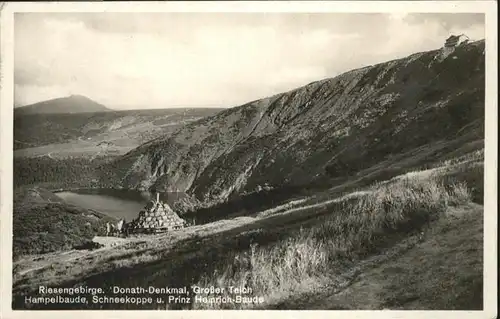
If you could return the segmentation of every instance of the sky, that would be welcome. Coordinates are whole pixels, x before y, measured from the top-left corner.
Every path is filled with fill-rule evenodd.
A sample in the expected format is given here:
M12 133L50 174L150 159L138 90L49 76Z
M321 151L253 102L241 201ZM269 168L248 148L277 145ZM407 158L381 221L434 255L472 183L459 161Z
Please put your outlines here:
M484 15L464 13L386 14L372 13L240 13L16 13L14 23L14 97L15 107L73 94L84 95L112 109L129 109L183 107L231 107L293 89L317 80L333 77L349 70L407 56L413 53L440 48L449 35L465 33L473 40L484 39Z

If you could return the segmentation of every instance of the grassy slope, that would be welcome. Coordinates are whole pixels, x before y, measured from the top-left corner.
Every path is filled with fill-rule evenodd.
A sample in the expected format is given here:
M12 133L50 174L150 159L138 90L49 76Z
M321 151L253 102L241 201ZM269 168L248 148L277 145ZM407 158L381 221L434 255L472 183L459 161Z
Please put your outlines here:
M393 249L385 251L383 256L387 259L383 262L368 264L357 272L346 287L339 291L329 286L323 287L314 293L303 294L274 305L274 309L332 309L348 309L352 310L373 309L458 310L482 310L482 276L483 258L482 254L483 232L483 207L476 204L469 204L464 206L447 209L445 217L426 229L422 236L414 241Z
M253 287L255 295L265 297L268 302L285 298L294 293L320 286L326 281L330 281L337 276L343 268L352 266L356 261L378 252L384 247L394 243L411 234L419 231L433 222L447 217L446 212L452 207L456 207L470 202L472 197L465 183L443 184L443 177L448 176L448 167L428 174L415 174L388 183L375 186L373 190L357 198L342 202L333 213L325 216L319 224L303 229L276 245L252 249L247 257L239 257L246 260L246 264L242 267L240 262L226 261L226 265L219 269L218 274L209 274L200 280L200 286L220 285L229 286L241 286L248 285ZM480 219L482 214L475 217Z
M483 262L482 250L483 238L483 207L474 205L450 209L447 213L446 218L432 227L426 235L428 239L404 255L380 267L365 273L364 284L369 280L370 284L377 288L370 292L379 295L379 307L395 309L402 308L439 310L444 309L477 310L482 309L483 280L482 276ZM357 286L351 287L352 291L345 292L344 295L361 296L355 289L364 283L357 281ZM367 308L376 308L376 304L365 305L358 303ZM356 307L356 303L351 303L350 307Z
M279 212L265 218L245 218L196 227L164 239L158 238L151 242L130 247L122 252L116 251L111 259L95 256L92 268L80 266L86 259L75 261L70 271L61 269L52 275L50 269L41 272L30 280L26 277L14 285L14 308L22 308L22 295L38 284L56 284L62 286L71 286L84 282L90 286L146 286L150 284L173 287L198 283L226 286L253 278L254 293L266 296L266 308L292 307L286 300L311 291L325 291L324 283L332 289L345 288L345 281L355 287L352 277L341 277L346 270L353 269L370 258L384 255L399 244L402 251L412 247L412 238L418 238L421 230L427 231L423 243L448 242L430 254L427 248L417 246L408 252L413 258L436 257L427 259L429 268L421 269L415 262L404 267L413 275L405 277L410 281L420 276L436 276L425 292L423 286L414 287L424 296L420 302L399 300L394 292L405 290L404 274L382 283L388 290L380 286L372 291L386 295L365 306L358 304L361 300L351 296L353 303L349 304L341 300L337 301L338 308L388 307L433 308L457 308L460 302L470 309L478 309L480 300L476 297L463 294L468 289L478 289L483 271L475 266L483 262L478 254L482 249L478 239L482 238L481 217L476 208L472 209L473 214L455 215L447 214L470 206L470 188L480 189L483 185L464 185L465 180L483 180L481 176L471 179L471 175L482 174L482 161L476 155L461 163L448 163L441 168L407 174L383 183L378 183L345 199L319 207L290 212ZM308 299L304 307L326 308L328 298L334 298L332 293ZM450 284L450 271L438 272L448 265L462 274L459 280ZM364 269L366 283L380 279L369 269ZM460 233L460 226L467 222L474 226L469 233ZM459 267L454 256L457 251L468 264ZM453 235L441 240L438 236L446 227ZM476 238L462 250L460 242L469 238ZM440 294L442 301L430 302L432 294ZM389 261L381 260L375 264L390 268ZM365 293L369 293L371 286L364 285ZM80 276L72 271L82 267ZM118 308L122 306L108 305L104 308ZM260 244L251 249L251 242ZM238 220L245 221L239 227ZM131 304L124 308L135 308ZM146 308L157 308L153 305Z

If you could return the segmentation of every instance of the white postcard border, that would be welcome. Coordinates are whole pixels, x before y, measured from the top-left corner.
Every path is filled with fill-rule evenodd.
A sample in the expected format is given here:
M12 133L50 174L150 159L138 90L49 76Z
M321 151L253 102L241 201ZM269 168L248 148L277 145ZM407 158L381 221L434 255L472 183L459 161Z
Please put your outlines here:
M301 317L322 318L490 318L496 317L497 275L497 160L498 101L497 80L498 76L497 17L497 1L299 1L219 2L201 1L199 2L101 2L3 3L0 14L1 31L0 114L1 124L0 155L0 237L1 241L0 318L56 318L69 316L86 317L88 312L92 317L107 318L131 318L139 316L143 318L188 318L225 317L252 318L257 315L263 317L276 319L285 317L297 318ZM12 208L13 115L13 21L15 12L105 12L117 12L365 12L450 12L485 13L486 64L485 139L484 233L484 311L285 311L171 311L167 314L162 311L11 311L12 285Z

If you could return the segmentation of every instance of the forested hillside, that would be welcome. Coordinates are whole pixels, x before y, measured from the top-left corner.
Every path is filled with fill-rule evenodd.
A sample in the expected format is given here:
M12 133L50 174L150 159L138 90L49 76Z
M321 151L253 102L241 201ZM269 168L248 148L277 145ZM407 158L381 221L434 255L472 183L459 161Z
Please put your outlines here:
M14 164L13 175L15 187L31 185L37 185L52 189L87 188L96 186L98 181L96 168L109 160L105 157L99 157L92 160L85 158L76 158L60 160L53 159L47 156L32 158L14 158Z

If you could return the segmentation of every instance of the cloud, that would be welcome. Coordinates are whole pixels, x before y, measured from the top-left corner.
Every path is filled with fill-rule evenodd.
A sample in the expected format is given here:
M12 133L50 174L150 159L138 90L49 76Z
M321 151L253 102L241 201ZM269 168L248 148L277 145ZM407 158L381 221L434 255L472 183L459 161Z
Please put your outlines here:
M413 13L405 16L405 21L411 24L432 23L436 23L442 28L447 31L451 31L455 28L468 28L471 26L484 25L485 21L485 15L482 13Z
M484 38L484 16L472 15L458 17L448 14L412 14L406 15L318 13L311 14L281 13L179 13L175 14L155 13L85 13L79 14L57 13L24 13L15 16L15 105L22 105L71 94L82 94L113 108L153 108L183 106L234 106L284 91L356 68L404 56L419 51L439 48L450 32L466 33L472 38Z

